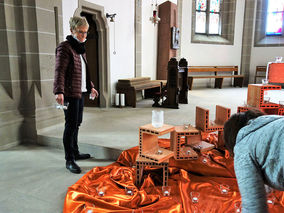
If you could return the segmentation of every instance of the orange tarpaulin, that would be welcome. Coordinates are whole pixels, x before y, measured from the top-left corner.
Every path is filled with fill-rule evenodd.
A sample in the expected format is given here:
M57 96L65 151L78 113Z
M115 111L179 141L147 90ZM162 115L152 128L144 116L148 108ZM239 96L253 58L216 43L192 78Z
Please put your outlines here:
M189 213L198 212L211 213L236 212L241 200L233 168L233 159L225 155L224 151L215 149L204 154L199 154L198 160L188 161L177 161L171 158L169 164L169 178L168 185L171 187L170 192L170 196L163 196L162 187L162 170L158 168L154 168L146 167L143 174L144 181L140 187L135 187L135 161L138 154L138 146L123 152L115 163L105 167L95 167L83 176L79 181L69 188L65 200L63 213L76 212L92 213L101 212L127 212L132 213L145 212L174 213L185 212ZM274 204L268 204L270 213L277 213L284 212L284 193L279 191L274 191L268 196L273 198ZM159 139L160 146L169 148L170 144L169 139ZM105 187L105 192L104 196L98 196L97 187ZM228 193L222 193L220 186L226 184L229 188ZM132 187L133 191L133 195L127 195L125 192L125 187ZM197 191L198 203L193 203L191 197ZM209 141L213 137L207 137Z

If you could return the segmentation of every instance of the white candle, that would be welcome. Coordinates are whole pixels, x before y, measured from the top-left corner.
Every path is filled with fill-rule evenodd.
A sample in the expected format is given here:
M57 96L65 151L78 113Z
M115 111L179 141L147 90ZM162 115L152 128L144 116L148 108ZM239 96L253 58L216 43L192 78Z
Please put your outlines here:
M157 153L159 155L163 154L163 151L162 150L158 150Z
M115 100L115 105L118 106L119 106L119 101L120 97L119 99L119 93L116 93Z
M120 100L121 106L125 106L125 94L121 93L120 96Z
M169 194L169 191L165 190L167 191L164 191L164 196L169 196L170 192Z
M227 194L228 191L226 189L222 189L222 193L225 194Z
M197 203L198 202L198 198L197 197L193 197L192 199L193 203Z

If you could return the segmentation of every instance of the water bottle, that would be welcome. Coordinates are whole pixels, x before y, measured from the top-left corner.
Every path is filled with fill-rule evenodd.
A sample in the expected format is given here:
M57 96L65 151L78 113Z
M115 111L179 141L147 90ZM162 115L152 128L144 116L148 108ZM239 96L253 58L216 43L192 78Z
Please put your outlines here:
M90 100L94 100L95 99L95 95L92 95L92 93L90 93L89 98Z
M69 103L67 102L65 103L63 104L65 105L63 105L56 103L55 106L56 109L67 110L68 108Z

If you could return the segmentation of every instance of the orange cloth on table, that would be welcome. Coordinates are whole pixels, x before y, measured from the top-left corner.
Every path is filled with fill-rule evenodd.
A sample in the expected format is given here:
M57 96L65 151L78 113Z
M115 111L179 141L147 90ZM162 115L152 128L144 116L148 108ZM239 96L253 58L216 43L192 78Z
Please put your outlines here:
M179 213L183 212L188 213L198 212L213 213L236 212L235 208L235 204L239 203L241 199L236 180L233 167L233 159L230 157L225 158L225 152L214 150L208 152L204 154L199 154L198 160L188 161L177 161L173 158L170 159L169 166L169 179L168 184L171 188L170 197L164 197L161 189L162 179L162 169L146 167L143 174L144 182L138 189L135 185L135 168L133 167L138 153L138 146L123 152L115 163L105 167L95 167L87 173L76 183L68 189L64 205L64 213L75 212L73 213L85 212L83 213L111 212L136 213L140 212L149 213L157 212L162 213ZM269 209L270 213L277 213L284 212L284 193L276 190L271 196L275 196L275 201L274 205L269 205ZM190 195L192 191L199 193L198 203L192 203ZM168 139L159 139L159 145L163 147L168 148L170 144ZM99 186L105 186L105 196L100 197L96 191ZM134 186L134 191L133 195L126 195L125 190L125 186ZM220 184L225 184L230 187L227 194L222 194L220 188Z
M268 79L269 83L284 83L284 75L283 71L284 67L284 63L273 63L269 65L268 75Z

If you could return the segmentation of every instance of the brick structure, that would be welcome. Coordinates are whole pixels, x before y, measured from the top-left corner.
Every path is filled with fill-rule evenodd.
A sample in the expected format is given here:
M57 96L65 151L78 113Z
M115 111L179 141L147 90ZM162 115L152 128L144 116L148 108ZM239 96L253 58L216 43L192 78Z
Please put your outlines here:
M216 105L216 114L215 119L214 121L210 121L209 118L209 110L197 106L196 109L196 128L200 129L201 131L206 132L223 131L223 128L224 124L229 118L231 114L231 109L218 105Z
M198 158L197 154L190 145L190 144L199 143L201 140L201 135L199 130L191 126L190 126L186 128L183 126L176 126L174 131L172 132L171 133L171 149L174 153L174 158L177 160L193 160Z
M163 172L163 186L167 186L168 184L168 168L169 160L163 161L165 162L158 163L156 162L143 157L138 156L136 160L136 185L139 186L141 185L142 181L143 173L145 166L155 167L159 167L162 168Z
M237 111L238 113L243 112L245 112L251 109L256 108L268 114L284 115L284 105L279 104L268 101L265 101L264 95L265 91L272 90L281 90L281 86L279 85L273 85L253 84L249 84L248 86L247 101L247 106L238 106Z
M136 186L141 185L143 175L143 171L145 166L156 167L161 167L163 170L163 186L168 186L168 168L169 158L174 157L174 152L170 150L165 149L159 146L158 141L158 137L172 132L174 130L174 126L169 125L165 124L162 127L158 128L153 127L152 124L147 124L139 128L139 135L140 133L139 142L139 154L136 160Z
M281 90L281 86L279 85L271 85L253 84L249 84L248 87L247 99L247 103L249 106L264 109L264 108L268 109L275 108L279 108L279 104L269 102L265 102L264 99L264 92L268 90Z
M161 128L154 128L151 123L143 126L142 125L139 129L140 134L139 149L139 156L151 160L155 162L160 163L166 160L167 160L175 154L172 151L159 147L158 142L158 137L171 132L174 130L174 126L164 124Z

